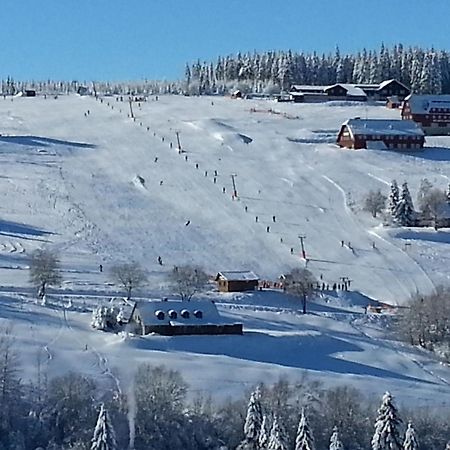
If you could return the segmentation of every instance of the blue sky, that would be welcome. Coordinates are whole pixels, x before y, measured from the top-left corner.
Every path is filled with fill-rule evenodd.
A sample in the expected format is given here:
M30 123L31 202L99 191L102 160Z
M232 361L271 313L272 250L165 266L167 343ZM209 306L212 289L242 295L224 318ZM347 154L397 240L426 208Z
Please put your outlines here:
M363 48L378 48L382 41L387 45L401 42L407 45L434 46L439 49L450 49L448 19L450 15L450 0L192 0L1 0L0 43L0 77L12 76L16 79L47 79L108 80L178 78L183 76L185 61L216 59L218 55L257 50L287 49L324 52L333 51L337 43L343 52L351 52Z

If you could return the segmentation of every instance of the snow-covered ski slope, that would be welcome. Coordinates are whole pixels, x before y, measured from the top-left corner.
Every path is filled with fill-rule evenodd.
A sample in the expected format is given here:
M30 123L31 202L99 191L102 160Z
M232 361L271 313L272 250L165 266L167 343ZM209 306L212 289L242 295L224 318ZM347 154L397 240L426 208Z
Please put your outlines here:
M305 318L275 303L272 310L258 310L256 294L250 306L235 298L221 309L227 314L238 317L252 333L242 337L121 340L117 337L89 331L87 315L70 310L64 316L57 300L54 309L31 305L27 291L27 254L44 244L59 250L62 257L65 281L59 292L77 294L78 307L93 298L105 298L113 289L107 273L112 263L133 260L142 264L150 274L149 296L167 295L165 275L173 265L197 263L213 274L221 270L248 269L271 281L292 267L302 266L299 235L304 236L309 270L331 285L344 275L352 280L351 288L379 301L404 305L411 293L431 291L437 284L449 282L449 231L387 229L360 209L362 197L370 189L380 189L388 194L390 180L408 181L413 197L423 176L442 189L450 182L450 138L429 138L425 152L403 154L386 151L353 151L340 149L333 144L341 123L351 117L396 118L400 113L377 106L350 104L288 104L260 101L164 96L133 106L136 120L128 118L129 105L107 96L101 102L87 97L1 99L0 105L0 281L4 295L3 317L16 321L18 330L32 328L37 347L47 348L55 362L52 374L81 366L104 376L127 355L136 361L165 362L183 370L194 388L210 388L219 379L225 387L222 394L230 393L260 379L274 380L281 372L298 375L307 369L325 381L355 379L366 387L364 380L384 380L376 389L384 390L387 379L413 399L420 387L423 399L438 391L442 401L450 400L446 368L439 367L430 357L397 348L397 344L384 342L350 314L326 310ZM177 151L176 131L180 136L183 153ZM32 362L33 343L24 353ZM239 197L233 200L232 174ZM88 342L97 350L91 352L83 350ZM105 272L99 273L98 264L103 264ZM24 310L17 308L24 301Z

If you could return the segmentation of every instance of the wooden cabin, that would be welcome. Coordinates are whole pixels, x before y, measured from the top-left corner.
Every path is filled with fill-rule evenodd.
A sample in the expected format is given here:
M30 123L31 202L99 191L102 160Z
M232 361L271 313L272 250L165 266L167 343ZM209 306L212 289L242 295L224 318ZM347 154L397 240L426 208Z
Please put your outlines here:
M365 148L380 149L416 150L424 148L424 133L418 124L410 120L361 119L356 118L347 120L341 127L337 139L337 143L340 147L344 147L352 149L361 149Z
M349 84L338 83L333 85L325 86L292 85L289 94L292 101L297 103L310 102L341 101L366 101L367 97L363 90Z
M389 98L388 96L386 103L386 107L389 109L398 109L402 107L402 102L399 98L398 96L390 96Z
M401 114L403 120L412 120L421 126L426 135L450 135L450 95L420 95L412 94L404 100Z
M24 92L25 97L36 97L36 90L32 89L26 89Z
M236 90L231 93L231 98L236 99L241 99L243 98L243 94L241 90Z
M78 86L77 90L77 94L81 96L85 96L90 94L89 89L87 86Z
M259 281L259 277L255 273L251 271L222 271L217 274L215 280L217 282L219 291L224 292L240 292L254 290L258 288Z
M242 323L237 323L220 316L216 306L213 301L189 301L167 300L154 300L152 301L141 301L136 303L128 323L128 329L132 332L142 335L147 335L151 333L167 336L190 335L230 335L234 334L239 335L243 335L243 327Z
M378 101L387 101L388 97L395 96L401 101L410 94L410 90L407 86L400 82L394 79L386 80L380 83L370 84L356 84L355 87L358 87L364 91L368 98Z

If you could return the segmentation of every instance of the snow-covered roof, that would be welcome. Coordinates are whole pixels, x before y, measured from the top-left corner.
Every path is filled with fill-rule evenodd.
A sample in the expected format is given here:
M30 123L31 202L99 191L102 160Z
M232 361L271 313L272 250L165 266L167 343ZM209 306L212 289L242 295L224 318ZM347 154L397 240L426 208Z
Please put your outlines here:
M343 83L339 83L337 84L329 87L339 86L343 87L347 92L347 96L365 97L367 96L365 92L359 87L355 85L351 84Z
M184 325L219 324L230 323L230 321L220 316L216 306L212 301L187 301L169 300L165 301L161 300L152 300L150 301L141 301L136 304L136 312L140 317L145 325Z
M353 136L358 135L375 135L379 136L392 135L423 136L424 132L418 124L411 120L399 120L377 119L364 119L356 118L347 120L343 125L348 127L349 131Z
M323 85L292 85L290 91L294 90L306 92L313 91L313 92L320 91L325 91L325 89L330 87L331 86Z
M450 95L423 95L411 94L404 100L409 103L410 107L412 113L417 114L425 114L430 112L434 108L442 109L442 108L450 110Z
M407 87L402 83L397 80L393 79L388 79L390 80L386 80L380 83L378 89L382 89L386 86L395 81L396 82L401 85L405 87L407 90Z
M259 277L252 271L222 271L222 272L217 273L216 280L220 278L221 279L229 281L258 281Z
M380 85L381 84L373 83L363 83L361 84L356 84L355 86L360 88L362 89L366 89L375 90L379 89Z

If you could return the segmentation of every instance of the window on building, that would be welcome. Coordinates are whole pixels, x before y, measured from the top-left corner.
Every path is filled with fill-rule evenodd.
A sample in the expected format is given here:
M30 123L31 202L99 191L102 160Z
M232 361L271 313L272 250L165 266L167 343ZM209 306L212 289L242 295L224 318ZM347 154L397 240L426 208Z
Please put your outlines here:
M195 310L194 312L194 316L198 319L202 319L203 317L203 312L200 310Z
M164 312L162 311L156 311L155 314L158 320L164 320L165 316Z
M177 312L173 310L170 310L168 313L169 318L172 319L177 319Z
M190 315L189 311L185 310L182 310L181 313L181 317L184 319L189 319Z

